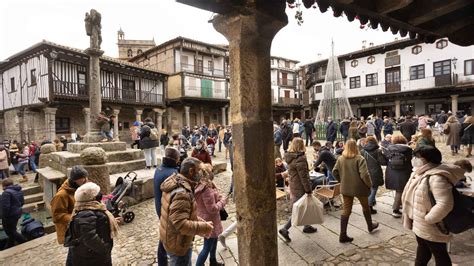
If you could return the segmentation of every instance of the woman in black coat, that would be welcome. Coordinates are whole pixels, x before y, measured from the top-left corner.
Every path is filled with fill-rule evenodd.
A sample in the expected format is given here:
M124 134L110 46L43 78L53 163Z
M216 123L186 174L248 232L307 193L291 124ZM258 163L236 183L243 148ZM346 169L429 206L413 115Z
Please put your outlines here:
M112 261L111 254L113 246L113 238L117 235L118 227L116 220L111 213L107 211L105 205L100 202L101 195L99 186L94 183L90 182L79 187L76 191L74 196L76 201L73 213L73 217L70 226L72 225L72 235L69 230L66 234L65 246L70 246L72 253L72 261L73 265L112 265Z
M152 139L151 134L152 136L152 130L156 130L155 126L151 118L146 118L144 124L141 128L140 133L140 139L139 146L144 152L146 164L146 168L151 170L151 166L157 167L156 149L159 145L159 138L157 135L156 139Z
M468 116L462 124L462 127L460 133L461 139L461 143L467 147L467 153L466 157L468 158L472 156L472 147L474 143L474 117L472 116Z
M370 135L367 139L367 144L362 148L361 154L366 160L372 184L371 193L368 199L372 215L378 213L373 207L376 203L376 194L379 186L382 186L384 183L382 165L386 165L387 161L383 155L380 149L376 138Z
M412 149L407 144L407 140L401 135L397 135L392 137L392 143L387 148L383 150L383 154L387 160L387 165L385 173L385 185L387 189L394 190L396 192L392 209L393 211L392 216L399 219L401 215L400 209L401 205L401 196L405 186L412 173L412 166L411 162L412 156Z

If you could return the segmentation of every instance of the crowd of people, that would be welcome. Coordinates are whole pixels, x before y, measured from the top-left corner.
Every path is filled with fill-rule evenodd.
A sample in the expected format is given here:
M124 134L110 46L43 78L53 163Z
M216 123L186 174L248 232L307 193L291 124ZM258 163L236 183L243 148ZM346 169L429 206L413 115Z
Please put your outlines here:
M395 218L403 217L403 225L414 232L418 245L416 256L416 264L425 265L433 255L437 264L443 265L451 261L445 245L453 236L441 233L434 224L442 219L452 209L453 199L449 192L452 186L461 180L466 172L472 171L472 166L468 160L458 160L453 164L443 163L434 135L443 136L453 155L457 154L463 146L467 157L471 156L474 133L472 116L461 119L454 115L442 112L434 124L425 116L407 116L397 120L386 117L371 116L366 119L345 119L336 122L330 118L324 123L324 127L318 127L312 119L287 121L274 125L275 187L284 189L289 188L290 205L306 194L312 195L317 185L333 182L340 183L342 197L339 242L345 243L354 241L347 230L355 197L360 202L369 234L380 227L371 217L376 214L377 192L381 185L395 193L391 216ZM213 165L212 161L217 152L224 152L233 167L232 126L211 125L192 128L184 127L180 133L171 136L164 130L160 135L151 118L146 118L143 123L135 122L130 130L132 135L132 148L136 146L144 151L147 170L154 168L154 187L156 212L160 222L160 238L157 251L158 265L190 265L192 256L191 243L196 235L204 237L204 246L197 258L196 265L204 265L207 260L213 265L219 265L216 254L218 241L225 247L225 239L236 227L236 221L226 230L221 226L229 196L221 194L214 181ZM68 248L66 265L96 264L101 265L112 265L111 253L121 220L111 214L103 204L99 186L88 181L88 173L82 166L74 166L51 203L52 218L55 224L58 242ZM24 200L20 187L7 178L10 162L23 177L24 166L30 163L30 170L35 171L40 148L36 143L23 143L11 142L0 146L0 177L3 178L2 213L9 213L1 219L9 237L9 246L26 241L15 231ZM278 232L284 240L291 241L290 230L292 223L290 219ZM436 204L432 206L427 197L428 192L423 182L427 175ZM305 225L302 232L309 234L317 233L317 226ZM162 163L157 165L156 149L161 145ZM326 139L324 143L315 139L323 128ZM314 179L309 174L313 170L322 174L323 178ZM105 141L113 140L113 136L106 133L107 126L103 125ZM307 146L313 147L314 158L307 158ZM233 177L232 182L229 195L233 192ZM393 134L398 129L401 134Z

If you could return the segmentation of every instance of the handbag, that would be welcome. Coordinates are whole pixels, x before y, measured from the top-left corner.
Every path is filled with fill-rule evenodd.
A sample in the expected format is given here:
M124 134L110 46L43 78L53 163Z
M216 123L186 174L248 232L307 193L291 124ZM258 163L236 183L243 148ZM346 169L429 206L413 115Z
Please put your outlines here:
M324 221L324 212L323 205L319 199L312 195L306 194L293 204L292 210L292 214L291 218L293 227L294 226L308 225L315 224L322 224Z
M220 213L220 217L221 221L223 221L227 220L228 216L228 214L226 210L224 209L226 208L222 208L219 213Z

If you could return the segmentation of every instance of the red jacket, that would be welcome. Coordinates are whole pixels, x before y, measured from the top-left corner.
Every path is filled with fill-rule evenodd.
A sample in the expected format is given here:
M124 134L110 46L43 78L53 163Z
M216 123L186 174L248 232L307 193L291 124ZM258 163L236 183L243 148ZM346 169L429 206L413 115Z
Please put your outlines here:
M212 221L214 228L210 237L211 238L217 238L223 231L222 224L220 218L220 210L226 205L226 201L224 197L218 193L218 190L210 185L199 183L195 190L195 198L197 206L197 216L207 221Z
M192 154L191 156L200 160L204 163L207 163L212 165L211 158L208 152L203 148L201 150L193 149Z

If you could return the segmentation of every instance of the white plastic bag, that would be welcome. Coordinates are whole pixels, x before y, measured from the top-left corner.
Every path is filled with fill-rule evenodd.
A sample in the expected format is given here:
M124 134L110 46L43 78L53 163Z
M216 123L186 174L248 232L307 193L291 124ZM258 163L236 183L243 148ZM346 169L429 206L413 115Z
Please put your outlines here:
M323 205L319 199L312 195L306 194L293 204L292 213L292 220L291 222L293 226L309 225L316 224L322 224L324 221L324 212Z

